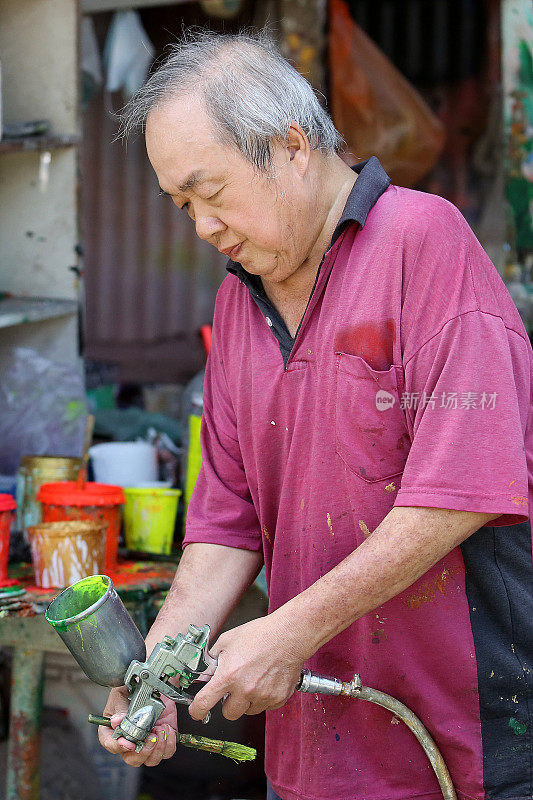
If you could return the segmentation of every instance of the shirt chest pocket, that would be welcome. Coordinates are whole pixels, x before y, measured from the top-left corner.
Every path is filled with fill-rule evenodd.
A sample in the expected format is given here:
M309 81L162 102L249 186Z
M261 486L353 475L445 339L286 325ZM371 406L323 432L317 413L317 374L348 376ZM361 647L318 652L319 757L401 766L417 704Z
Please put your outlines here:
M400 404L404 383L402 367L394 365L384 372L372 369L364 359L340 351L336 356L336 398L335 423L336 451L347 467L365 481L374 482L387 479L400 474L403 470L410 447L410 440L403 411Z

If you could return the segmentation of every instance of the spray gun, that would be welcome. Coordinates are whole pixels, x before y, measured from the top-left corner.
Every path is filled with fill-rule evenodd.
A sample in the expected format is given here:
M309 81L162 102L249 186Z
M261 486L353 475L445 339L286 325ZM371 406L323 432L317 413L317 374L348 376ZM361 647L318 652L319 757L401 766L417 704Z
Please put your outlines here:
M82 580L60 593L47 608L45 617L59 634L87 676L103 686L128 686L130 702L126 716L113 734L114 738L124 737L135 744L136 752L140 752L153 727L165 708L161 695L165 696L179 704L191 705L193 698L184 691L195 681L207 681L215 672L217 661L208 654L210 627L190 625L186 635L179 634L175 639L167 635L147 659L144 641L116 592L109 576L92 576ZM305 693L335 695L369 701L390 710L408 726L423 747L438 780L444 800L457 800L451 777L442 756L430 734L418 717L400 701L378 690L364 686L357 673L349 683L303 670L295 690ZM239 761L254 759L256 750L241 745L178 733L178 742L186 746L222 754ZM88 721L111 727L110 718L91 715ZM177 681L177 687L169 682L171 678Z
M126 716L114 732L113 738L123 737L134 743L136 752L140 752L153 728L165 708L162 695L179 704L191 705L193 699L185 690L195 681L207 681L214 673L216 662L207 651L210 634L209 625L200 628L191 624L186 635L180 634L175 638L166 635L147 659L145 643L108 576L96 575L83 579L59 594L48 606L44 616L58 633L86 675L93 681L101 685L110 687L127 686L129 693L129 707ZM257 750L237 743L215 740L179 732L177 742L185 746L220 754L238 761L253 760ZM88 722L111 727L110 718L90 714ZM209 713L203 721L208 723ZM169 683L173 678L177 685Z
M120 725L114 731L113 738L117 739L121 736L136 744L136 752L140 752L155 723L165 708L161 695L168 697L176 703L190 705L194 699L182 689L188 688L195 680L208 680L213 674L217 662L208 655L207 648L211 630L207 624L201 629L194 625L190 625L186 635L179 634L175 639L165 635L163 642L157 644L149 658L144 663L134 659L129 666L125 675L124 682L130 693L130 705L126 716ZM171 685L168 680L179 675L178 687ZM203 722L207 723L210 717L209 712Z

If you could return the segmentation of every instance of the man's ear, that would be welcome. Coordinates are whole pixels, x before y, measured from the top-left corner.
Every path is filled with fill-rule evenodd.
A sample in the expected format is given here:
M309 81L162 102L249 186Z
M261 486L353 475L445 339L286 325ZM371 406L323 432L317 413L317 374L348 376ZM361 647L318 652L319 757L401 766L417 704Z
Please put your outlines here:
M289 161L292 162L293 166L302 177L307 172L311 150L308 138L302 128L296 122L292 122L288 132L285 144L289 157Z

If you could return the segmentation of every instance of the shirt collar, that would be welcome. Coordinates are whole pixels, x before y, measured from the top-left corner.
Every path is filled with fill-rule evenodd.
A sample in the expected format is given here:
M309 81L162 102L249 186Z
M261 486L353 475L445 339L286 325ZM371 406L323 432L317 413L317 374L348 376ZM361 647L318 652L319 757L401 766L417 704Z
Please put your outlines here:
M372 156L371 158L359 163L352 167L353 171L357 173L358 177L348 197L341 217L333 234L332 245L348 223L356 220L363 229L370 211L380 197L390 184L391 180L376 157Z
M352 167L353 171L357 173L358 177L348 197L342 214L333 234L330 246L335 242L350 222L358 222L360 226L364 228L369 212L390 184L391 181L377 157L373 156L369 159L361 162ZM229 259L226 267L227 271L238 276L247 286L252 282L248 279L255 277L248 274L240 264Z

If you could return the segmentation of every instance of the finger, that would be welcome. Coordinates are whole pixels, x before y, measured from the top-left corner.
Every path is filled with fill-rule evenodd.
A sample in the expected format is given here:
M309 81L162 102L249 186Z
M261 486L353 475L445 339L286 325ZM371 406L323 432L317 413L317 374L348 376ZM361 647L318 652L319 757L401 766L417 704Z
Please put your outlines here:
M129 706L129 697L127 689L125 687L122 687L111 690L104 711L104 716L113 716L116 714L120 714L124 715L127 713Z
M204 657L207 664L207 669L199 675L196 679L199 682L206 682L210 680L213 676L215 672L218 665L218 659L209 653L206 653Z
M204 719L207 714L226 693L227 687L224 685L214 683L215 678L212 678L210 682L196 695L193 702L189 707L189 713L192 718L199 721Z
M273 704L266 706L264 710L277 710L283 707L286 703L288 698L281 702L274 704Z
M114 729L119 726L127 714L125 713L114 713L110 718L110 722L113 729Z
M239 719L244 714L246 714L252 705L250 701L244 697L234 696L230 694L224 702L222 708L222 713L225 718L233 721Z
M99 726L98 733L99 740L102 746L111 753L115 755L131 751L135 749L135 744L122 737L118 739L114 739L112 730L103 726Z
M266 710L272 710L276 707L272 706L263 704L251 704L249 708L244 712L247 715L253 715L261 713Z
M276 710L282 708L287 702L287 701L292 694L292 691L289 695L279 702L275 702L274 700L266 700L262 702L252 702L249 709L244 713L247 715L252 715L261 713L267 710Z
M139 767L145 764L149 766L158 764L161 759L156 756L156 760L154 764L151 763L147 764L150 760L152 755L156 749L158 742L157 735L153 731L148 737L142 749L139 753L131 752L122 752L121 755L126 764L135 767Z
M118 753L124 750L129 751L135 751L135 743L131 742L122 736L117 739L111 739L118 744ZM113 730L114 730L121 724L124 719L126 715L125 713L116 713L111 716L110 720ZM106 729L112 737L114 732L106 728Z
M153 748L144 762L145 766L150 767L157 766L163 758L164 750L165 746L164 733L161 729L154 729L149 737L149 743L153 745Z
M167 759L171 758L174 754L176 750L176 731L168 724L163 725L163 735L165 744L164 748L163 759Z

